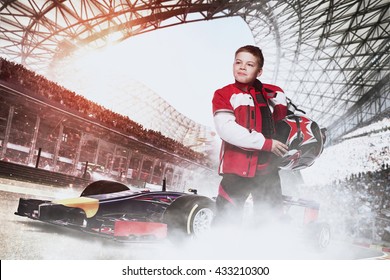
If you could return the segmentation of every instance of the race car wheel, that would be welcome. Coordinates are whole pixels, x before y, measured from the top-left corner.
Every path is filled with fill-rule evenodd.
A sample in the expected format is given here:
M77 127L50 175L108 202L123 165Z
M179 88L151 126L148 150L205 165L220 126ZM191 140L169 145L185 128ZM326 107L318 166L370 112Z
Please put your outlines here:
M329 224L325 223L311 223L308 225L308 229L309 239L310 241L314 247L314 249L320 250L321 251L327 248L331 240L331 232Z
M181 238L191 236L196 237L206 232L210 229L215 213L215 203L210 198L194 195L186 195L178 198L174 201L172 203L166 210L163 217L164 223L166 223L168 228L168 238Z
M85 196L94 195L105 194L123 191L129 190L129 188L125 185L121 183L113 181L105 180L100 180L92 183L87 186L83 191L80 196L82 197Z

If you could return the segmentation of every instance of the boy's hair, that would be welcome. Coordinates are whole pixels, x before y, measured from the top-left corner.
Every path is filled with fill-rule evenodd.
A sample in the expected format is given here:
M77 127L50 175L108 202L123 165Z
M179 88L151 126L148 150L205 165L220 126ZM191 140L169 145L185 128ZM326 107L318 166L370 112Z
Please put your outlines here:
M260 69L262 69L264 64L264 58L261 50L259 47L251 45L241 46L235 53L235 55L236 57L238 53L243 52L247 52L251 54L257 58L259 63Z

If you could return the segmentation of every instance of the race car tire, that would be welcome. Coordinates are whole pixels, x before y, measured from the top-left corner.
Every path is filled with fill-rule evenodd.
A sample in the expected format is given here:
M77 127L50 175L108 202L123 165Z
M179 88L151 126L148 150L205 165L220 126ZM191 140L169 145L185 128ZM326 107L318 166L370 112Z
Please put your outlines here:
M215 213L215 205L214 201L206 197L195 195L187 195L176 198L166 210L163 217L164 223L167 223L168 234L168 238L178 240L188 237L197 237L205 233L210 229Z
M308 225L308 237L310 242L314 249L319 250L317 251L322 251L326 249L330 243L331 239L331 230L329 224L324 222L313 222Z
M87 186L80 195L81 197L93 195L106 194L112 193L129 190L129 188L125 185L121 183L114 181L104 180L100 180L92 183Z

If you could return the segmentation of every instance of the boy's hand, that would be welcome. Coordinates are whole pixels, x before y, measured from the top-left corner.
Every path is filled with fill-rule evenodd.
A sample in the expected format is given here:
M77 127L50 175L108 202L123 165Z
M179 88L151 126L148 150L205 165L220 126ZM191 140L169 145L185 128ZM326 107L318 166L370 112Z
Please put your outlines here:
M271 152L278 156L282 157L288 150L288 146L281 142L274 139L272 139L272 145Z

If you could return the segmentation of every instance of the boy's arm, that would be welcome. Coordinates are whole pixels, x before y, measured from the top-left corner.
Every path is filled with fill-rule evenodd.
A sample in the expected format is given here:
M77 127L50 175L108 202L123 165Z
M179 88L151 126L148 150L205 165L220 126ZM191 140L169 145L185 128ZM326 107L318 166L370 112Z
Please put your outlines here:
M215 127L217 132L221 139L235 146L245 149L256 150L271 151L272 147L272 139L266 139L263 134L255 131L250 131L244 127L236 123L234 113L226 111L222 111L215 113L214 118Z
M287 113L287 99L285 94L281 91L277 91L276 94L276 96L270 99L270 103L273 108L273 118L275 122L281 120L286 117Z

